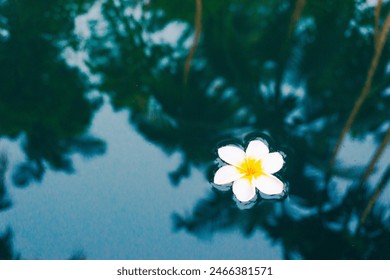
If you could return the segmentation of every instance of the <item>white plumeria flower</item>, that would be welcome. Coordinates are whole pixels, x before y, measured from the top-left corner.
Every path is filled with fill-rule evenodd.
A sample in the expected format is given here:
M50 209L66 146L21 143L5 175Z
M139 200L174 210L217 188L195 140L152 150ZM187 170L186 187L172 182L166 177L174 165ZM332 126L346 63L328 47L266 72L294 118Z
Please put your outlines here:
M268 195L275 195L283 193L284 189L284 183L276 177L272 175L277 172L283 167L284 163L283 157L280 153L276 152L269 153L269 148L265 143L259 140L252 140L248 145L245 152L239 146L231 145L223 146L218 149L218 154L221 159L228 164L218 169L214 176L214 183L217 185L225 185L233 182L232 190L238 200L242 202L248 202L256 196L256 188L262 193Z

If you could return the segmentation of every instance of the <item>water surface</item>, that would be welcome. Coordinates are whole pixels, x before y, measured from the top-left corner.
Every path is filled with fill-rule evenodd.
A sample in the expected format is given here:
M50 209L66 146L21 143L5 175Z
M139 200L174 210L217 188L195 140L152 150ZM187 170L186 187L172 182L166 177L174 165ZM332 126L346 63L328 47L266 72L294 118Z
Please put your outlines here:
M390 44L383 26L389 14L390 3L386 1L375 11L375 6L364 1L223 1L169 1L89 0L55 1L5 0L0 6L0 259L63 259L76 258L99 259L389 259L390 229L389 216L389 149L390 91L389 66ZM259 200L250 208L244 209L235 202L232 192L215 189L210 182L217 165L215 150L222 141L242 141L253 133L266 136L272 149L281 150L286 156L285 168L278 174L288 185L288 196L282 200ZM342 134L359 97L365 94L365 84L367 94L350 127Z

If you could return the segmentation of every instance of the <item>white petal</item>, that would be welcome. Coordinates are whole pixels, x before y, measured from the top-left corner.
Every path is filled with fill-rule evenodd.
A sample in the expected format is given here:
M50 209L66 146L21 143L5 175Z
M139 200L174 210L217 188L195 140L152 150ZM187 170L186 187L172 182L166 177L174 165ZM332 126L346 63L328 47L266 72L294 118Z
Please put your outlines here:
M283 192L284 188L284 183L281 181L276 177L272 175L263 175L256 179L254 183L256 188L257 188L263 193L269 195L281 194Z
M254 140L250 142L246 150L246 156L251 158L258 159L259 159L263 156L269 153L269 150L267 145L263 142L259 140Z
M276 152L275 152L265 155L262 159L262 167L264 172L268 174L272 174L279 171L283 166L284 165L284 161L283 157L280 153Z
M256 194L256 190L255 188L250 182L247 178L241 178L234 182L232 188L233 192L239 201L244 202L250 201Z
M229 146L224 146L218 149L218 154L221 159L225 162L232 165L237 166L238 166L244 161L245 157L245 153L242 149L237 146L231 145L227 145Z
M226 165L217 170L217 171L214 176L214 183L218 185L222 185L230 183L242 177L244 177L243 176L236 167L230 165Z

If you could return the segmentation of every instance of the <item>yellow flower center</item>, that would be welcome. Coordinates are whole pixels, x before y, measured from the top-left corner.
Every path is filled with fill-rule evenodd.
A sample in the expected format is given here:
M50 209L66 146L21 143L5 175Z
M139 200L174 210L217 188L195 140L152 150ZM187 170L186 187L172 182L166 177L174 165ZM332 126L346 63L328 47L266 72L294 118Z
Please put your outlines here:
M247 178L251 180L251 179L256 178L263 174L264 174L261 162L261 160L250 158L246 158L238 167L238 169L240 172L242 174Z

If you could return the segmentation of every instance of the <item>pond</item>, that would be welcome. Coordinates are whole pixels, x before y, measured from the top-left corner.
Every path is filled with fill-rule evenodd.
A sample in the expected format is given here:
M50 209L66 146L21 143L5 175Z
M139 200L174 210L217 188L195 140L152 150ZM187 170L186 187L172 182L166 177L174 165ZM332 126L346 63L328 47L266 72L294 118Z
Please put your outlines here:
M285 0L267 1L217 0L213 1L191 0L17 0L3 0L0 6L0 259L233 259L390 259L390 193L389 189L390 169L390 41L388 36L390 25L390 1L334 0L325 1ZM227 163L218 149L234 144L244 150L253 139L260 139L271 153L280 155L280 166L267 173L264 160L259 167L248 166L248 172L283 182L283 195L263 195L269 182L258 188L243 202L234 185L216 186L216 171Z

